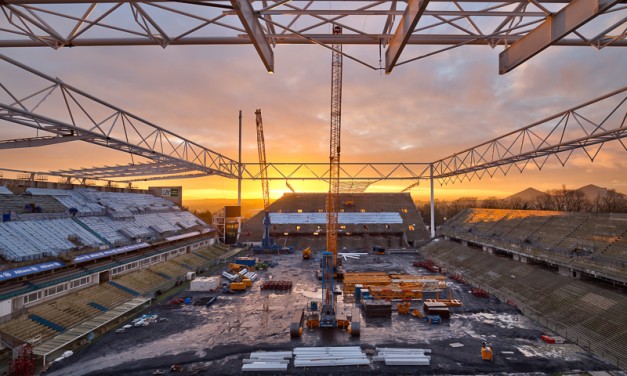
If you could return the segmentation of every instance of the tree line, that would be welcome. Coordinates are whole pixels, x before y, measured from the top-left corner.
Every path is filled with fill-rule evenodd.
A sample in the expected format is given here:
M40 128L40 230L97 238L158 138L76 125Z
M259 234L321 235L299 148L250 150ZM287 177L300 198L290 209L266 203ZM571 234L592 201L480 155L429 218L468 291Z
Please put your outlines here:
M495 197L489 197L483 200L473 197L464 197L451 201L435 200L435 221L436 225L442 224L465 209L470 208L506 209L519 210L540 210L574 212L621 213L627 213L627 197L623 194L619 193L612 189L605 191L592 200L587 199L582 191L566 189L564 185L561 189L548 190L545 194L536 197L530 200L524 200L518 197L507 199L499 199ZM430 217L430 204L419 205L419 210L426 223Z

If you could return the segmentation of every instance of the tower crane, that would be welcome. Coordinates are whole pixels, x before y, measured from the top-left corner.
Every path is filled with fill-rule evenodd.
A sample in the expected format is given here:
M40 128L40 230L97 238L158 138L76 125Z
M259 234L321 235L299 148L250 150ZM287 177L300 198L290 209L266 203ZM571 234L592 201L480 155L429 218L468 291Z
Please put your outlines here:
M332 56L332 72L331 109L329 163L329 188L325 203L326 211L326 250L322 255L321 265L322 279L322 303L319 312L313 308L307 319L307 327L312 328L318 326L324 328L347 328L352 336L360 336L360 325L359 312L357 308L352 309L350 324L345 316L339 320L336 314L337 296L340 292L336 290L334 285L335 279L343 279L343 273L341 263L337 256L338 220L340 181L340 154L342 79L343 57L341 44L334 44ZM342 28L336 25L333 30L333 34L342 34Z
M262 189L264 206L264 217L263 221L264 227L264 235L262 239L262 249L268 249L272 247L273 243L270 237L270 224L271 226L269 211L269 189L267 171L267 167L263 126L262 118L260 109L257 109L255 113L256 117L256 128L260 169L260 177L262 185Z
M337 234L338 222L340 158L341 112L342 88L342 70L343 66L342 45L336 43L333 47L332 59L331 108L329 163L329 189L326 198L326 250L323 254L321 269L322 269L322 302L320 322L321 327L337 327L336 310L336 298L334 286L334 276L342 277L338 267L337 248ZM342 28L336 25L333 30L333 34L342 34Z

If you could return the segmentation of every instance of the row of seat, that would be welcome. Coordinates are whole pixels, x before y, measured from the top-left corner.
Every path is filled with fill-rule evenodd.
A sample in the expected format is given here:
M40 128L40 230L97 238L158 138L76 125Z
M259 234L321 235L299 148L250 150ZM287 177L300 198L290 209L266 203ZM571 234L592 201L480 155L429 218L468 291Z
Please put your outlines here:
M59 333L58 329L69 329L101 313L103 308L111 309L132 299L134 295L130 292L108 283L91 286L74 293L64 295L54 300L34 306L19 316L0 325L0 332L4 332L18 338L32 343L41 341ZM136 292L149 295L163 285L171 282L159 273L163 273L170 276L174 279L186 275L190 270L179 263L184 263L194 268L200 267L208 263L207 259L191 254L186 254L171 259L165 262L153 265L149 268L114 277L113 282ZM198 250L200 254L210 259L218 257L226 251L228 247L209 246ZM43 321L37 322L39 317L53 325L47 327Z
M554 272L537 266L524 264L515 261L497 257L477 249L466 247L454 242L441 240L430 244L421 250L426 256L446 265L450 272L462 273L480 287L486 288L501 297L512 301L544 325L549 321L549 328L557 327L559 334L575 342L580 342L591 346L593 350L602 355L610 352L620 359L622 364L627 363L627 329L623 326L627 319L627 302L620 292L558 275Z

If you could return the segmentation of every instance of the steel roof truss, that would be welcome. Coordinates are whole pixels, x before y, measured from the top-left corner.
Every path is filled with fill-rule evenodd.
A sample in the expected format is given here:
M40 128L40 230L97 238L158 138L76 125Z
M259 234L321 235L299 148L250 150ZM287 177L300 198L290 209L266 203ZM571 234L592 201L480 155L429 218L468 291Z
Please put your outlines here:
M499 70L500 74L506 73L523 63L555 42L559 40L586 23L597 15L602 13L621 1L622 0L573 0L557 13L548 16L543 23L533 30L528 33L523 38L501 52L499 56Z

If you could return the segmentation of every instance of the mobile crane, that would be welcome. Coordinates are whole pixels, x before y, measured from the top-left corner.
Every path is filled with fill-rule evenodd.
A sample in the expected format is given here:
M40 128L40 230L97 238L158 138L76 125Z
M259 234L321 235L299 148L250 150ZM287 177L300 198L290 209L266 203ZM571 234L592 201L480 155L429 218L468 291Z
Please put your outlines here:
M264 136L263 127L263 123L260 109L257 109L255 113L256 117L256 128L258 147L258 152L260 168L260 178L262 185L262 189L264 205L264 219L263 217L264 231L261 247L253 247L253 251L257 253L273 252L277 252L284 250L290 253L293 253L294 249L293 247L281 247L275 243L270 237L270 229L271 223L269 209L270 204L268 178Z

